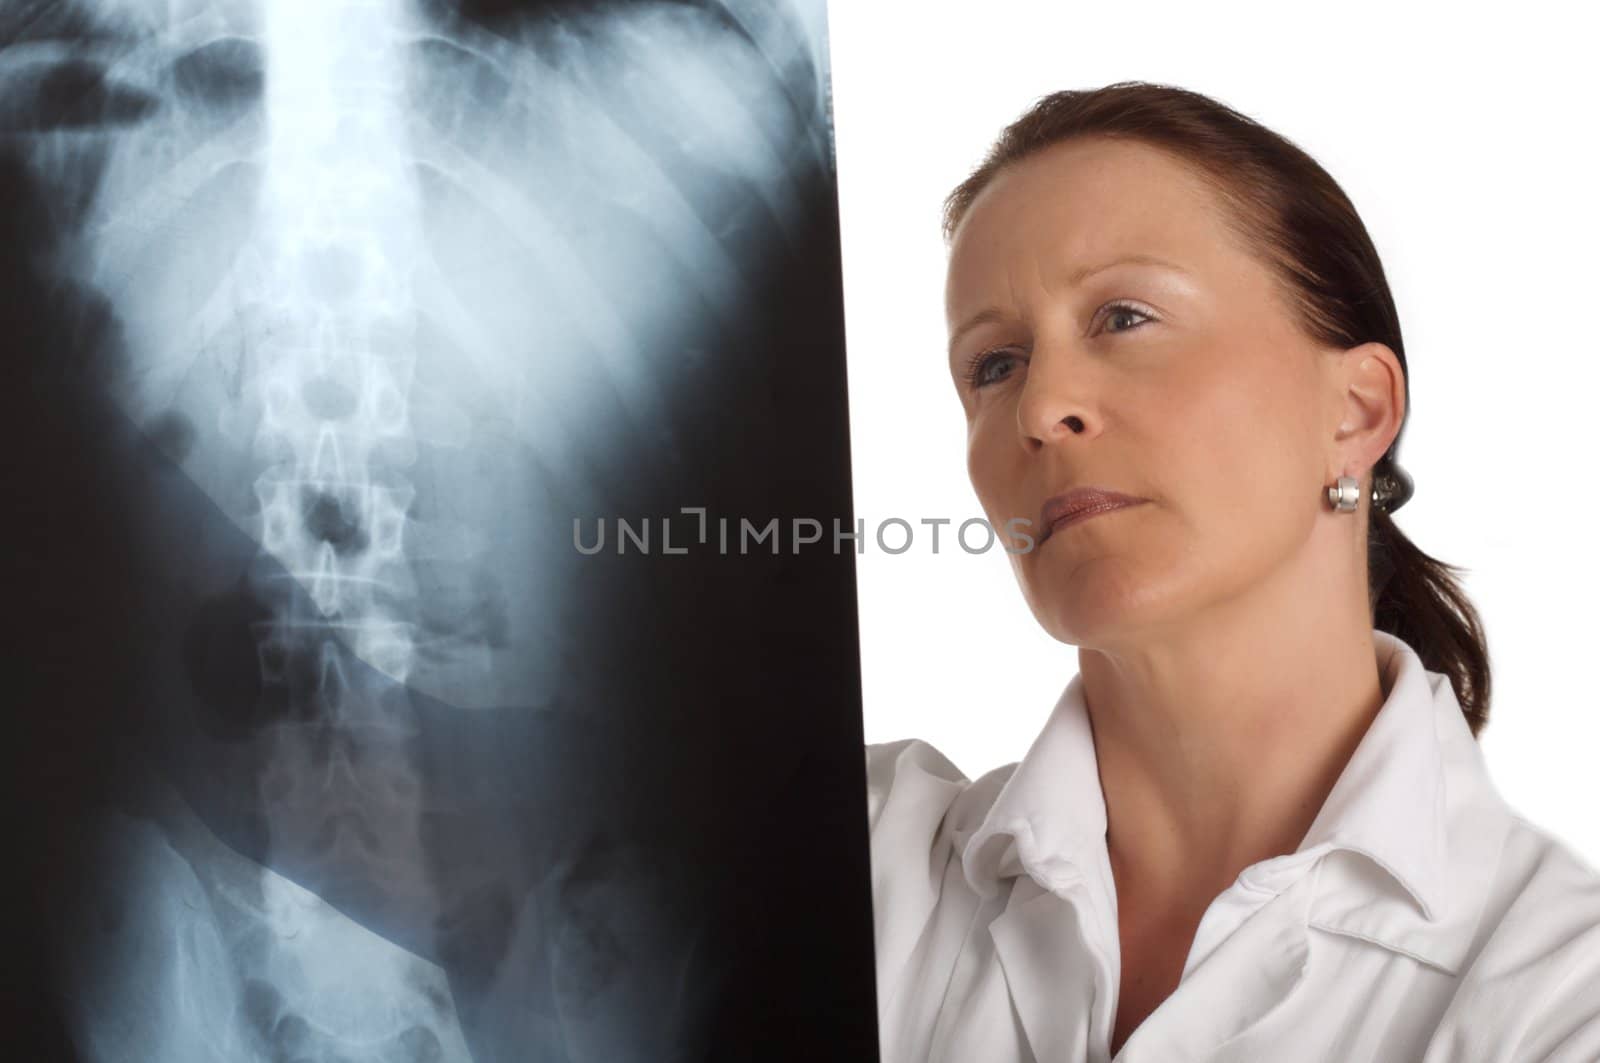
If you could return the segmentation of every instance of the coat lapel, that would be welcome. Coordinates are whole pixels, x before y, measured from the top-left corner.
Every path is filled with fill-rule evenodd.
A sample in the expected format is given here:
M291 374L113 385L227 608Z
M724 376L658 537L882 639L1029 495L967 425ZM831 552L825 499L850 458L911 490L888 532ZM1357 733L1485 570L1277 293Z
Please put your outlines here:
M1119 1063L1176 1063L1214 1059L1223 1046L1244 1034L1287 999L1303 979L1309 954L1308 915L1318 886L1316 870L1300 875L1292 884L1245 919L1239 927L1196 964L1177 991L1165 1001L1131 1034L1116 1058Z

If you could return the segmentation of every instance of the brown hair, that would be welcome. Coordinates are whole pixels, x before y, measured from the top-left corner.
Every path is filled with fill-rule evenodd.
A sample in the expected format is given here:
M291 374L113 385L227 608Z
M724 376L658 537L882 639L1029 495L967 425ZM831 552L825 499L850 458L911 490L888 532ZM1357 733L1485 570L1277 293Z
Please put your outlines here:
M1229 226L1272 268L1306 332L1321 344L1347 349L1371 341L1383 343L1395 353L1406 376L1406 416L1393 442L1374 468L1374 478L1402 478L1407 486L1396 506L1409 496L1409 480L1394 460L1410 411L1409 375L1397 312L1377 251L1348 196L1318 163L1289 140L1209 97L1173 86L1128 80L1093 90L1060 91L1044 97L1002 132L978 168L946 197L943 219L944 238L949 242L976 197L1001 169L1069 139L1090 136L1126 138L1166 151L1192 166L1225 203ZM1384 506L1368 505L1368 576L1373 625L1410 644L1428 669L1447 675L1474 736L1487 724L1491 685L1487 645L1479 616L1455 577L1462 569L1429 556L1404 536Z

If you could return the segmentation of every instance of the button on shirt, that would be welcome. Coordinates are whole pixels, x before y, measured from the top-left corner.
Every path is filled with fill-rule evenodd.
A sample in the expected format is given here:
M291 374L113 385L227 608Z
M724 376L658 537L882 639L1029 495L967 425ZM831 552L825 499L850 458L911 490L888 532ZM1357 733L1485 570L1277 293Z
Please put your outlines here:
M1178 986L1121 1045L1116 1063L1174 1063L1187 1060L1358 1063L1595 1063L1600 1060L1600 875L1562 843L1521 818L1497 795L1447 676L1427 670L1407 642L1374 629L1384 702L1296 852L1256 862L1211 902L1199 924ZM883 1063L1107 1063L1121 975L1116 898L1106 843L1106 814L1081 678L1074 676L1024 759L971 781L928 743L913 739L866 746L879 1016Z

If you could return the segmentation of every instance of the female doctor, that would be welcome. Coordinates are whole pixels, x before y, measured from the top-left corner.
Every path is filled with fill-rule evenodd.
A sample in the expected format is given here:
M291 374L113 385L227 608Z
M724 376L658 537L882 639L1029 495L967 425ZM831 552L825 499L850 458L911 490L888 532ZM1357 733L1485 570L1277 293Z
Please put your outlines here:
M884 1063L1272 1061L1347 1063L1593 1063L1600 1058L1600 877L1559 842L1516 815L1491 786L1476 740L1488 717L1491 669L1479 618L1446 566L1413 546L1389 516L1412 492L1394 454L1408 408L1407 370L1397 313L1374 245L1335 180L1292 143L1202 94L1137 81L1046 97L1003 132L984 162L947 200L949 365L968 423L970 477L991 525L1016 529L1010 559L1029 608L1052 637L1078 647L1079 668L1023 760L970 781L927 742L905 740L866 747L880 1029Z

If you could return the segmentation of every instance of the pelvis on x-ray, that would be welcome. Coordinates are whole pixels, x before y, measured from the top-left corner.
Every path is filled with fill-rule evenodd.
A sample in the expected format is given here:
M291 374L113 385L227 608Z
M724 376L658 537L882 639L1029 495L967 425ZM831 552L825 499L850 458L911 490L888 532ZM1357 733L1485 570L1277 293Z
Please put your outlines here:
M14 745L15 973L42 1058L159 1063L872 1058L873 1008L851 550L774 538L740 550L704 533L718 521L850 521L841 300L823 0L499 4L351 0L0 1L0 182L9 476L19 739Z

